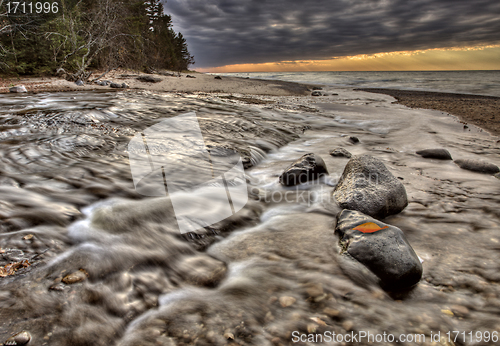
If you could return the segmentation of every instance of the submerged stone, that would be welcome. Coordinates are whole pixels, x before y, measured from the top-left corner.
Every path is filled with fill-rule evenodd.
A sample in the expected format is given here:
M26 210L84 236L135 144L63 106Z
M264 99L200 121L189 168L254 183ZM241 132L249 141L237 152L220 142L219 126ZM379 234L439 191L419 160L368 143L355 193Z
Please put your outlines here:
M483 160L471 159L459 159L454 161L460 168L468 170L482 173L493 174L500 172L499 167L494 164L488 162Z
M342 176L333 193L334 198L342 209L357 210L372 217L381 218L401 212L408 204L406 191L402 183L395 177L391 173L381 161L369 155L363 155L359 156L354 156L346 165Z
M348 210L343 210L338 217L336 232L340 236L341 253L347 254L370 269L379 279L382 287L389 290L399 290L408 288L418 283L422 275L422 265L418 257L401 230L394 226L389 225L365 215L358 211Z
M285 186L293 186L310 181L317 179L322 175L329 174L326 165L321 157L313 153L309 153L304 155L285 169L281 176L279 178L280 183Z
M341 147L333 149L330 153L330 155L336 157L342 157L351 158L352 156L352 154L350 152L345 149Z
M444 149L442 149L436 148L438 149L425 149L417 151L416 154L417 154L425 158L439 159L442 160L452 160L451 154L450 154L448 150Z

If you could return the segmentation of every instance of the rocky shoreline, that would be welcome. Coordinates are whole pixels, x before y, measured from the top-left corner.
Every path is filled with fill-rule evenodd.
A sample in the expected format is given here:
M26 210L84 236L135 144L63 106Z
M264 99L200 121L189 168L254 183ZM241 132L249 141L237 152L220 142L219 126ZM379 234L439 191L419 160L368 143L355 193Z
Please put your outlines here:
M442 111L458 117L463 121L465 129L468 123L473 124L487 131L496 136L500 136L500 97L477 95L423 91L370 88L361 88L356 90L377 93L381 93L395 97L398 103L406 106L412 108L432 109Z

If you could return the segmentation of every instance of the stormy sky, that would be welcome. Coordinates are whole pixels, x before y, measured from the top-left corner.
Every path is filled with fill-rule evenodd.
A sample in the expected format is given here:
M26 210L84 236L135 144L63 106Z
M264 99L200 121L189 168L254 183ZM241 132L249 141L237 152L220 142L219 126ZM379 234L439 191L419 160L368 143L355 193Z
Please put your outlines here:
M297 60L314 60L373 53L448 47L459 47L486 44L498 44L500 40L500 0L264 0L167 0L164 11L172 15L175 30L181 32L187 39L190 52L195 56L195 68L227 65Z

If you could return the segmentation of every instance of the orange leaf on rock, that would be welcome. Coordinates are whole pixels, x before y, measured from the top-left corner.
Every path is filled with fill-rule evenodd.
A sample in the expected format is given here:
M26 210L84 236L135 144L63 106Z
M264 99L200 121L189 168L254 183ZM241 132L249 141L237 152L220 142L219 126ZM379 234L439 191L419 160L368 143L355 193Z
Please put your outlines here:
M381 227L375 223L372 222L368 222L360 225L354 228L353 229L353 230L357 230L363 233L373 233L388 228L388 226Z

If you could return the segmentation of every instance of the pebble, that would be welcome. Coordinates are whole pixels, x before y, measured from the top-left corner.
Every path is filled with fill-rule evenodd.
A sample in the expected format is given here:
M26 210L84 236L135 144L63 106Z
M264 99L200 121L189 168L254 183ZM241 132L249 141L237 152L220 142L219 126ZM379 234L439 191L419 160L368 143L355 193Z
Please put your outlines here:
M483 160L473 159L459 159L454 161L460 168L481 173L494 174L500 172L500 168L494 164Z
M31 339L31 335L29 332L25 331L21 331L7 339L4 344L5 346L9 345L10 346L18 346L25 345L29 343Z
M435 149L426 149L417 151L416 153L424 158L428 158L444 160L452 160L451 154L450 154L448 150L439 148Z
M72 284L81 282L87 279L88 275L88 274L84 269L80 269L80 270L67 275L61 280L66 284Z
M342 157L351 158L352 156L352 154L348 151L345 149L341 147L333 149L329 154L332 156L337 157Z
M289 296L283 296L279 298L280 305L284 308L292 305L296 302L296 298Z
M340 311L328 307L324 309L323 312L324 313L328 316L331 317L336 317L340 315Z

